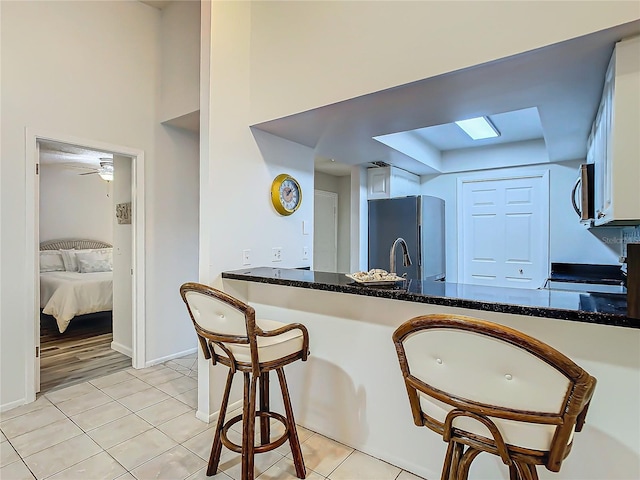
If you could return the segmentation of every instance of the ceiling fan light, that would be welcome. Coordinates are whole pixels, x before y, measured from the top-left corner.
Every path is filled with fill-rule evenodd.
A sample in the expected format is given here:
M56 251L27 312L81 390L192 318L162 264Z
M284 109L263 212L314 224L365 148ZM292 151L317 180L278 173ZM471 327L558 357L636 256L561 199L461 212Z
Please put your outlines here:
M113 164L101 164L100 168L98 169L98 173L100 177L104 180L108 182L113 181L114 175L114 169Z

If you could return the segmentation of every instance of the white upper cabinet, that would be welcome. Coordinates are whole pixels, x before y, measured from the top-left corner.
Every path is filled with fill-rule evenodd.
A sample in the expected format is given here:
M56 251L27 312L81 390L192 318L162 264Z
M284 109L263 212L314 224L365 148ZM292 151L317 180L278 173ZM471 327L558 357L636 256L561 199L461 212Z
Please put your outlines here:
M640 224L640 36L617 43L606 74L602 98L590 135L587 159L595 164L595 225L631 225Z
M419 176L398 168L389 166L387 167L369 168L367 178L368 184L367 193L367 199L372 199L393 198L420 194L420 180Z

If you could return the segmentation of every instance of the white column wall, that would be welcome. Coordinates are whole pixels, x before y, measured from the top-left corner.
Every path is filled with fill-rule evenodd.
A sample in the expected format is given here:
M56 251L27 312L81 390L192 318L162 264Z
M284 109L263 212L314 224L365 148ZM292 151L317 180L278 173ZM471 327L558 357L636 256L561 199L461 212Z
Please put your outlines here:
M210 2L211 18L209 27L203 26L203 32L210 29L211 54L203 62L203 84L210 84L208 106L200 108L204 115L201 124L203 139L201 150L206 155L202 159L207 165L201 168L201 242L207 242L202 248L207 250L201 257L200 281L219 286L221 271L243 268L243 250L251 249L251 266L298 267L310 265L310 259L303 260L302 246L313 244L313 151L309 148L257 130L251 131L249 116L251 102L250 81L251 17L252 2ZM271 185L274 178L280 173L288 173L297 179L303 191L303 199L299 210L290 216L280 216L272 206L270 198ZM218 409L219 397L226 373L216 368L209 369L207 362L200 361L199 384L200 392L198 414L199 418L207 418ZM282 261L272 262L272 247L282 247ZM308 234L302 233L305 220L308 225ZM206 21L208 16L204 9L202 17ZM207 46L203 46L202 51L207 52Z

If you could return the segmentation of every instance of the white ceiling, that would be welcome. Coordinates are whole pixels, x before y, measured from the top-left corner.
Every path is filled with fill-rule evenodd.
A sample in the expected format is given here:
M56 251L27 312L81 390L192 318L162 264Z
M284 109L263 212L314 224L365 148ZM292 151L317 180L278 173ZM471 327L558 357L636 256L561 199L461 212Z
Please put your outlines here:
M39 141L40 163L46 165L51 165L91 169L100 167L100 159L113 159L113 154L108 152L96 151L73 145L47 141Z
M411 137L420 141L425 142L440 151L444 151L515 142L543 138L543 130L537 108L533 107L525 109L492 115L488 117L500 133L498 137L481 140L473 140L459 127L454 123L443 124L375 137L375 139L393 148L393 140L405 137Z
M544 138L550 162L585 159L587 138L600 99L605 72L616 41L640 33L640 20L610 29L514 56L352 99L256 125L260 129L313 148L316 156L316 170L323 171L328 164L335 175L337 163L346 165L341 174L348 174L350 166L381 161L420 175L435 173L430 166L373 138L407 131L440 150L472 147L471 140L454 133L446 125L456 120L488 115L503 133L499 143L509 139Z

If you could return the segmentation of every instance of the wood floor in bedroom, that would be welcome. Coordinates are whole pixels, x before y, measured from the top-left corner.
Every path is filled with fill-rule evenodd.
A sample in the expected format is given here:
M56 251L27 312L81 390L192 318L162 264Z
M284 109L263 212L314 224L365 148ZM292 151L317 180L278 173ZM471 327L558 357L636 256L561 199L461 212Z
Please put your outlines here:
M113 338L111 312L84 316L73 320L65 332L61 334L58 330L54 317L41 315L41 392L44 393L77 384L121 370L131 367L131 359L124 355L111 349L110 345Z

